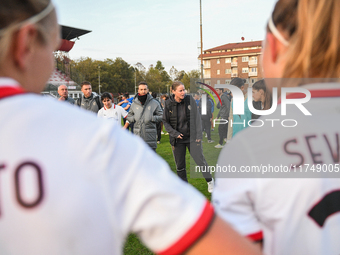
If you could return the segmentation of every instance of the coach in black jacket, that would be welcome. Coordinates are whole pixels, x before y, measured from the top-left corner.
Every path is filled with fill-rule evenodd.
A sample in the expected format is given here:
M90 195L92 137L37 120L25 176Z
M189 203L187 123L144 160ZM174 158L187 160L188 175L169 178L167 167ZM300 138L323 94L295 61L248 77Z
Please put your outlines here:
M191 155L198 166L201 166L201 169L208 169L208 165L203 154L201 140L202 140L201 119L200 114L197 109L196 102L190 95L186 95L183 83L177 81L172 84L172 94L170 97L165 103L163 114L163 123L165 128L169 134L177 170L178 177L187 182L186 167L186 163L185 159L186 153L186 148L188 148ZM214 182L209 171L202 173L208 184L208 191L212 193Z

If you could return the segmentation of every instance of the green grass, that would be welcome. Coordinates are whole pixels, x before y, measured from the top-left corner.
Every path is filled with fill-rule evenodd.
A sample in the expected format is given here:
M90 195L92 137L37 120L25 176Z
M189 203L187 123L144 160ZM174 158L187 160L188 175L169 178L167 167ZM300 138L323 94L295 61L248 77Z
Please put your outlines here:
M212 131L211 138L216 142L212 143L207 143L207 138L203 138L203 152L209 166L216 166L218 155L221 150L213 147L218 144L219 137L217 127L215 127L215 131ZM141 243L136 235L132 234L127 238L124 248L124 254L131 255L148 255L153 253ZM162 135L161 142L158 146L156 152L167 162L174 173L176 173L176 169L175 162L173 156L171 147L169 141L169 135ZM198 190L209 200L211 199L211 194L207 190L207 184L204 178L201 175L201 178L191 178L189 169L190 169L190 163L194 162L190 159L190 155L187 150L186 157L188 182L192 185ZM217 116L216 110L214 115Z

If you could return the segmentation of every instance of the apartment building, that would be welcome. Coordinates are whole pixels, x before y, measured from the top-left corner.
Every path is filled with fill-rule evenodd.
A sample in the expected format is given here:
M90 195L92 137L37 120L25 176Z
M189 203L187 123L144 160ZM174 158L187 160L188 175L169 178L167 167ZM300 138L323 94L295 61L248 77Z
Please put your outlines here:
M204 81L209 84L229 84L234 77L239 77L247 80L247 82L251 87L253 83L262 78L262 68L259 61L262 47L262 41L252 41L250 42L231 43L205 50L204 49L203 55Z

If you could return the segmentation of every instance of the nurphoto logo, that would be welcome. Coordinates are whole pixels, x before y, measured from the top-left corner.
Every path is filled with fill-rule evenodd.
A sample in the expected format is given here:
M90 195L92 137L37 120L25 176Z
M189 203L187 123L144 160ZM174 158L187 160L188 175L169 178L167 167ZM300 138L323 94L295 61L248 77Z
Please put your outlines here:
M281 115L286 117L287 113L287 105L295 105L304 115L308 116L312 115L306 108L303 104L307 103L311 99L311 95L310 91L304 88L298 87L285 87L281 89ZM245 106L244 101L245 103L244 95L241 89L234 85L226 84L216 84L214 89L229 89L233 96L233 102L232 113L235 115L245 115L244 106ZM255 119L249 120L247 124L245 121L241 122L234 122L230 120L230 125L240 125L254 127L260 127L264 126L265 122L271 122L273 128L275 122L279 121L283 127L294 127L298 125L297 120L291 119L282 119L284 120L276 119L263 118L259 119ZM258 110L253 107L253 101L251 96L252 94L252 88L248 88L248 96L247 101L248 107L251 113L262 116L267 116L274 113L276 111L278 103L278 93L277 88L272 88L272 97L273 99L271 108L267 110ZM206 106L207 98L207 94L202 94L202 103L201 114L206 115L207 111ZM214 125L224 125L229 123L229 121L224 119L214 119ZM299 94L298 98L289 98L287 95L292 93ZM213 91L216 95L221 104L222 104L221 100L217 92L213 89ZM203 84L212 89L209 85ZM301 98L302 93L305 97Z

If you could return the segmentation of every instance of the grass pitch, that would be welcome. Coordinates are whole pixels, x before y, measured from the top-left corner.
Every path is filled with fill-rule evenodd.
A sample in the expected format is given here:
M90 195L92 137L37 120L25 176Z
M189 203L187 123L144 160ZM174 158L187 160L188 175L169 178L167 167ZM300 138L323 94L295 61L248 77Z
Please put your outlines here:
M211 143L207 143L207 138L203 138L203 153L206 159L209 166L216 166L218 155L221 149L217 149L213 147L218 144L219 137L217 127L215 127L215 130L211 132L211 139L216 142ZM127 239L124 248L124 254L131 255L145 255L154 254L140 242L137 236L131 233ZM161 156L169 165L172 171L176 174L176 168L175 163L172 152L171 146L169 142L169 135L162 135L161 142L156 150L157 154ZM209 200L211 199L211 194L207 190L207 183L203 177L199 179L194 178L190 178L190 155L187 150L186 157L186 165L188 179L189 183L195 187L198 190Z

